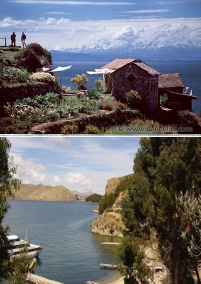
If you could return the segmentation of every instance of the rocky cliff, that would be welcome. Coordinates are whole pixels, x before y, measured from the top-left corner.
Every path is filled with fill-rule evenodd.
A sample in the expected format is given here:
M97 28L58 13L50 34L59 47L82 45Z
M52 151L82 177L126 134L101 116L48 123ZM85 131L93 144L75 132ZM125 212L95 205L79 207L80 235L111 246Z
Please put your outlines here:
M40 185L26 184L22 184L19 190L15 192L15 198L13 199L22 200L29 200L58 201L76 201L76 198L74 194L68 189L63 186L48 186Z
M110 236L123 237L123 232L125 228L120 214L115 212L105 212L97 218L92 224L92 232L101 235Z
M107 210L95 220L92 224L92 232L101 235L110 236L123 237L123 233L125 229L121 214L120 213L121 207L121 203L122 199L125 194L125 192L120 192L120 193L112 207L112 212L107 212ZM113 178L108 180L105 189L105 193L108 194L113 192L114 193L117 187L125 178L126 177L121 177L119 178Z
M120 183L123 179L124 180L125 177L121 177L117 178L112 178L108 180L105 188L105 193L109 194L109 193L113 192L114 193L117 187Z

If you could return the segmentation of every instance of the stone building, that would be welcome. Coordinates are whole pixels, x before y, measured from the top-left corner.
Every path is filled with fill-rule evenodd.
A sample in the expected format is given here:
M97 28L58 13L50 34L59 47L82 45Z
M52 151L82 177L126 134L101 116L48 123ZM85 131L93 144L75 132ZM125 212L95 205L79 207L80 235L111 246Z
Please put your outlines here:
M192 99L197 99L197 97L193 96L190 94L184 92L185 87L183 83L179 74L180 73L175 73L177 74L160 74L159 77L159 83L158 87L159 101L161 96L167 95L167 101L165 105L167 107L173 110L187 110L192 111Z
M102 67L101 69L110 69L114 71L107 74L107 71L104 75L104 87L106 92L109 93L111 92L112 94L117 100L124 101L125 94L131 90L137 91L141 98L143 102L143 110L147 112L151 112L155 110L158 106L158 78L160 73L148 65L143 62L139 60L131 59L116 59Z
M148 112L152 112L160 107L160 96L167 95L167 101L165 106L173 110L187 110L192 111L192 99L196 99L196 97L184 92L185 87L178 73L174 74L162 74L140 60L132 59L116 59L101 68L103 71L104 89L106 93L111 93L118 100L125 102L125 94L131 90L137 91L140 96L142 101L143 111Z

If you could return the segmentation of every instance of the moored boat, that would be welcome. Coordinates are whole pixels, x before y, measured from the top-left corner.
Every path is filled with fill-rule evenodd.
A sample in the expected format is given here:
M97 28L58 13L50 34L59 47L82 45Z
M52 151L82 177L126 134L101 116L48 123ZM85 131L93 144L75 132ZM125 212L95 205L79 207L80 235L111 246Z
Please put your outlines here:
M41 251L42 251L42 247L38 245L31 244L27 241L21 239L16 235L8 235L7 238L10 243L10 246L9 253L11 257L17 256L21 255L25 253L26 254L32 258L38 257Z

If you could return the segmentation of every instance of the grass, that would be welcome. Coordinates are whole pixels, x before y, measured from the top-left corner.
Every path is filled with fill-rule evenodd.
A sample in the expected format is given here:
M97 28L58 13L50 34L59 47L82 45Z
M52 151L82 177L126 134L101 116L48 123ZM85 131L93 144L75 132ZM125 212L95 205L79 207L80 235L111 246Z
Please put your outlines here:
M2 52L2 57L0 57L4 60L11 60L9 61L14 62L14 58L18 53L21 48L19 47L0 47L0 52Z

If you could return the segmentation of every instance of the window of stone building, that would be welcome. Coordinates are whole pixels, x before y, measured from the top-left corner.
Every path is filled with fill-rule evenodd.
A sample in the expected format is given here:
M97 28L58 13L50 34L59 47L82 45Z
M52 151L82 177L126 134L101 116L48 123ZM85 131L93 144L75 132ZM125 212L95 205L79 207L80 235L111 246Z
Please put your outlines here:
M132 73L131 73L126 77L130 83L132 83L136 80L136 76Z

